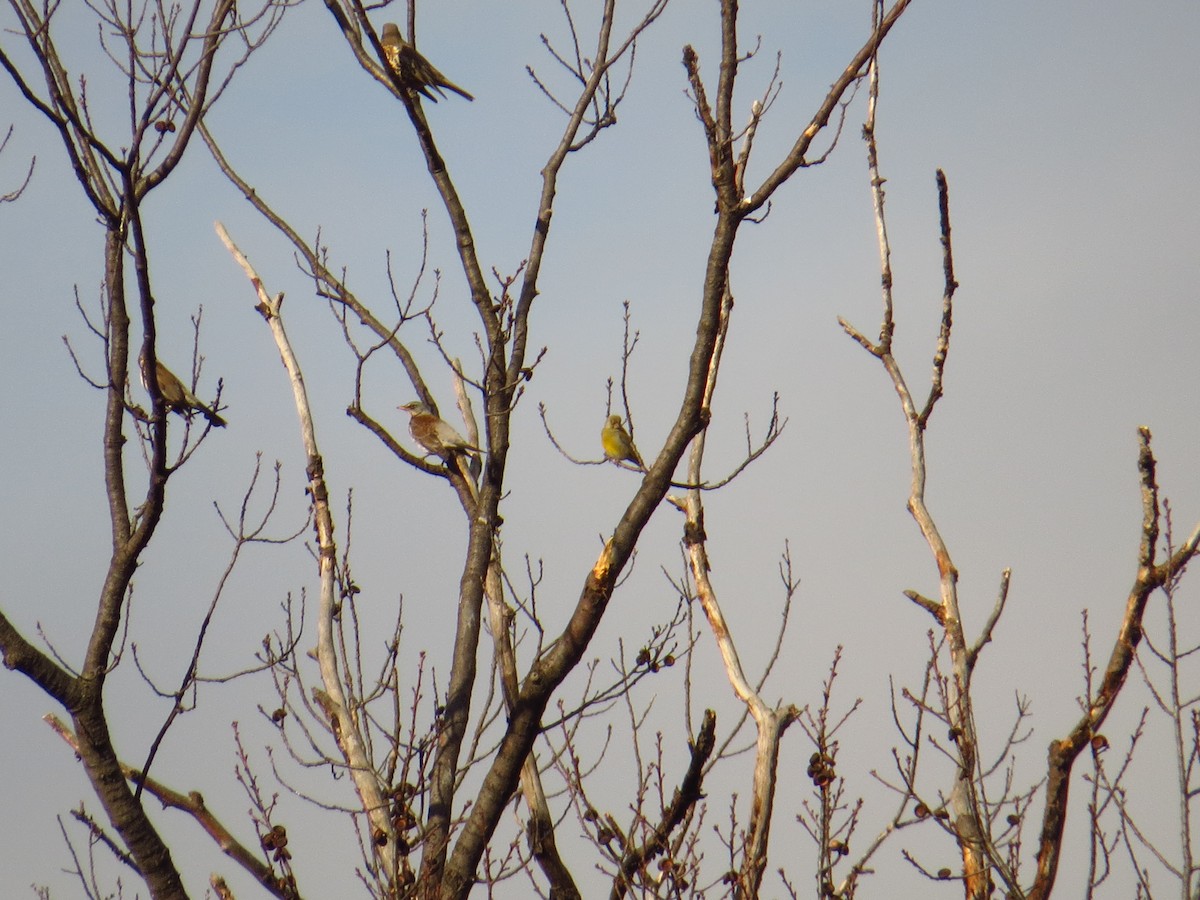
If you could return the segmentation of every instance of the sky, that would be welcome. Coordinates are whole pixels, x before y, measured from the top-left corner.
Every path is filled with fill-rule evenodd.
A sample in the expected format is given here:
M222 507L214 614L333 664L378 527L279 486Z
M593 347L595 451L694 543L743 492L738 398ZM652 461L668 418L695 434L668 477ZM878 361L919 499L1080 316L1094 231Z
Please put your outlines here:
M958 290L946 390L930 424L928 501L957 566L968 635L979 633L1005 568L1013 569L1008 608L976 674L985 741L1002 740L1018 696L1032 704L1014 776L1036 782L1048 741L1073 725L1082 689L1082 611L1087 610L1095 657L1105 659L1135 571L1140 519L1136 427L1149 426L1179 536L1200 522L1196 333L1200 333L1200 186L1189 175L1200 133L1194 78L1200 7L1187 0L1131 5L917 2L885 43L878 129L896 288L897 356L916 395L926 392L943 291L934 171L949 178ZM748 670L762 671L781 617L778 561L787 548L801 585L767 699L815 704L836 646L844 645L835 703L864 702L840 736L849 792L866 797L862 836L882 828L894 802L873 780L898 740L887 704L888 683L917 684L930 620L900 592L936 593L936 569L907 511L908 447L897 398L880 365L839 330L837 316L874 335L880 320L878 255L861 130L866 94L859 94L828 163L802 171L778 193L764 222L742 229L732 275L736 306L710 433L708 463L714 477L740 461L746 417L761 432L777 392L787 427L772 451L706 504L714 581ZM236 516L257 459L282 465L281 504L267 531L280 538L304 527L303 458L286 383L248 282L212 232L220 219L274 292L286 292L284 312L312 397L342 537L350 532L368 642L383 644L399 601L405 606L404 662L426 649L442 685L465 527L444 484L398 463L344 415L353 387L353 357L283 241L221 177L199 143L147 207L161 356L179 373L192 357L191 318L202 308L203 397L222 379L229 428L212 435L172 483L163 525L138 574L129 642L149 680L170 689L232 552L219 512ZM562 177L530 343L548 350L515 414L503 550L519 585L525 556L544 567L537 593L550 630L564 622L601 544L637 488L636 475L610 466L574 466L551 446L537 415L542 403L557 440L575 457L597 459L608 377L619 375L624 301L640 338L628 372L632 419L643 457L655 454L678 407L713 217L705 146L687 94L680 50L693 44L710 85L716 80L717 5L676 1L639 45L633 82L616 127L569 160ZM103 237L47 124L0 78L0 128L15 127L0 163L0 193L18 184L32 155L38 162L25 196L0 208L0 432L6 435L0 502L10 512L0 557L7 575L0 606L24 633L79 661L109 551L100 452L102 397L78 378L62 336L92 373L101 357L74 304L96 311ZM232 162L306 237L317 238L371 306L388 309L387 258L403 293L420 267L422 209L429 208L430 268L442 272L436 311L449 349L478 371L471 317L450 236L400 106L358 69L322 6L291 9L276 35L239 73L210 121ZM565 89L538 37L564 38L557 4L448 1L421 10L422 52L477 99L450 98L427 111L473 223L483 265L513 274L527 254L540 176L563 121L527 77L525 65ZM0 883L80 897L55 818L80 804L99 810L72 755L39 719L58 711L21 676L5 673L0 705L0 784ZM740 40L759 53L742 67L736 102L746 115L780 59L781 92L760 129L747 183L771 171L868 31L869 3L743 3ZM202 687L199 707L171 730L154 775L203 796L247 837L246 800L233 780L235 720L264 776L273 735L257 711L276 705L266 676ZM209 677L246 669L288 596L315 595L315 571L304 545L251 546L225 584L202 666ZM589 654L606 666L674 610L681 520L667 506L657 513ZM713 704L726 725L739 715L706 635L694 651L698 690L684 698L681 666L639 688L678 773L685 763L680 709ZM356 860L347 826L281 797L307 897L334 896ZM121 752L137 764L170 708L140 678L129 652L111 681L109 707ZM1176 833L1165 720L1153 717L1133 769L1137 809L1164 842ZM888 845L864 896L929 897L929 887L898 856L911 847L935 870L954 856L949 841L908 831ZM86 76L96 116L117 122L120 86L94 49L94 21L59 23L70 71ZM798 727L787 734L773 866L810 853L794 821L811 747ZM253 896L243 877L180 816L154 810L197 897L212 870ZM400 404L414 397L399 368L382 360L368 371L367 403L405 440ZM426 334L406 332L444 411L453 409L450 380ZM748 793L744 756L710 786L710 823L724 822L727 792ZM1136 672L1109 725L1117 747L1149 698ZM616 746L598 776L608 795L627 796L629 751ZM1061 892L1082 883L1077 810ZM324 800L344 800L344 784L292 772ZM1195 581L1184 583L1182 626L1196 636ZM1131 883L1114 879L1100 896L1129 897ZM1150 607L1151 635L1163 635L1160 597ZM342 513L353 490L353 531Z

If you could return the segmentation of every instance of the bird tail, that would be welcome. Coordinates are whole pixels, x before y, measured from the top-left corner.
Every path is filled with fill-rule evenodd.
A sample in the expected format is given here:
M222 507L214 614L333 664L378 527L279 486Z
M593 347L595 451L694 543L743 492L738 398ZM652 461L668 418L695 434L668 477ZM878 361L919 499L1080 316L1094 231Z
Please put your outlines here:
M454 463L473 494L477 493L477 480L482 469L481 461L477 455L465 452L453 452L452 457Z
M459 95L469 101L473 101L474 99L473 95L454 84L449 82L444 82L441 86Z

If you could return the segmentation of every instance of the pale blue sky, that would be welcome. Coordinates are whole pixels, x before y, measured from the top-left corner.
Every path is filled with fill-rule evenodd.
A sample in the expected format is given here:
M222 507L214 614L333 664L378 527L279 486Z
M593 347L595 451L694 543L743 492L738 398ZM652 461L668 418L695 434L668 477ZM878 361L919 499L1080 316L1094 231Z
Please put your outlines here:
M916 2L885 44L878 129L896 276L897 351L913 389L923 394L940 310L941 276L934 169L949 176L959 290L946 394L931 423L929 502L958 565L969 634L990 610L1001 568L1014 568L1009 610L979 668L978 689L993 710L1009 711L1015 692L1032 697L1035 735L1021 752L1019 779L1037 779L1046 743L1072 723L1080 690L1080 609L1089 608L1098 654L1104 654L1133 576L1140 518L1135 427L1149 425L1180 533L1200 519L1196 335L1200 332L1200 189L1192 175L1200 125L1194 84L1200 8L1190 0L1133 5ZM834 157L785 186L763 225L743 229L733 275L737 305L709 443L713 474L737 462L744 411L760 429L778 390L788 429L771 454L708 504L713 572L746 665L755 672L769 649L780 602L775 562L788 540L802 585L784 658L767 693L802 705L814 700L835 644L845 643L841 699L866 698L843 741L851 792L869 797L861 836L873 835L891 808L865 773L887 766L894 737L885 696L888 674L907 684L919 677L928 619L899 594L936 591L936 571L904 508L909 479L902 416L881 367L839 331L839 314L870 335L879 329L879 274L861 128L865 96L857 99ZM401 593L410 610L406 660L428 646L442 680L464 526L441 484L396 464L345 416L353 368L333 321L294 266L289 249L220 178L200 143L148 209L162 357L178 372L190 358L189 316L204 305L205 390L224 377L229 423L172 482L166 518L137 580L133 636L144 664L167 685L179 679L180 652L166 641L192 633L230 549L211 503L235 512L257 451L284 463L284 508L274 533L293 531L303 519L303 467L289 393L247 283L211 230L222 219L273 291L287 291L285 314L312 394L332 489L356 489L354 545L362 602L383 629ZM600 544L634 491L635 476L609 467L572 467L546 442L535 412L544 401L559 439L577 456L597 456L606 377L619 373L621 301L629 299L642 339L630 370L633 415L643 456L655 453L679 398L712 216L705 148L685 91L681 46L694 44L710 82L716 75L716 4L677 1L639 47L636 79L616 127L566 166L534 320L533 343L551 348L516 416L504 534L506 559L516 571L524 554L546 561L539 596L551 628L566 616ZM0 190L10 189L34 153L39 167L22 201L1 208L0 430L6 435L0 502L8 512L0 606L31 637L38 622L64 657L78 660L109 549L99 455L101 396L79 382L59 339L66 333L93 370L98 356L72 306L72 289L94 310L101 262L100 236L51 132L0 79L0 127L17 126L0 166ZM445 225L400 106L357 69L322 6L303 4L237 79L211 121L232 162L305 236L320 234L360 295L385 309L384 251L403 290L417 263L421 207L430 207L431 265L444 271L438 317L453 351L473 360L473 328ZM511 273L527 252L540 170L562 125L523 72L552 73L537 33L562 34L555 3L478 4L455 0L422 11L421 48L477 101L450 99L427 110L473 222L483 264ZM0 880L18 893L33 882L76 897L54 816L91 797L80 769L38 717L56 708L11 672L0 686ZM748 184L773 167L868 29L869 3L744 3L742 43L763 34L761 55L742 69L738 104L748 110L782 50L783 92L761 130ZM271 739L254 708L274 706L268 681L202 691L202 708L173 729L153 774L183 790L198 790L246 838L245 801L231 780L233 718L256 750ZM243 668L277 618L283 595L315 586L302 546L253 550L229 585L204 664L209 675ZM674 605L660 567L677 572L680 517L665 507L650 525L635 569L592 648L601 660L639 642ZM286 817L308 897L332 896L354 866L343 824L304 828L307 812L296 804ZM165 713L126 663L113 680L110 704L120 745L137 764ZM156 812L197 897L210 870L245 880L182 816ZM809 848L791 822L810 748L798 729L788 737L774 867ZM864 896L900 896L895 876L930 896L897 859L900 847L922 848L929 863L954 856L949 842L911 834L891 844ZM386 410L412 397L397 367L375 366L368 399L401 435L404 421ZM647 685L664 729L678 728L680 670ZM409 333L444 410L452 408L449 381L422 333ZM1171 787L1150 779L1167 761L1160 745L1139 759L1147 813ZM738 713L721 678L705 691L727 725ZM749 765L737 760L735 780L710 787L712 821L725 818L722 796ZM89 86L101 111L107 70L88 56ZM1131 691L1113 718L1126 724L1146 700ZM85 54L95 26L81 27L72 45ZM705 638L696 659L712 670L716 656ZM984 733L994 739L1009 721L992 718ZM329 800L344 788L314 781Z

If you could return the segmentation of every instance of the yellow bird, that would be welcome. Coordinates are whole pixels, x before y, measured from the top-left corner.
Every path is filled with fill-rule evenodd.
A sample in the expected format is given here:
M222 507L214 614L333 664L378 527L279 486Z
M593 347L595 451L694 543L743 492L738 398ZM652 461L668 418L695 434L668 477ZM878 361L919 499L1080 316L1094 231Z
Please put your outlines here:
M645 469L643 461L634 444L632 439L625 429L620 415L610 415L607 420L601 432L601 440L605 456L609 460L631 462L640 468Z

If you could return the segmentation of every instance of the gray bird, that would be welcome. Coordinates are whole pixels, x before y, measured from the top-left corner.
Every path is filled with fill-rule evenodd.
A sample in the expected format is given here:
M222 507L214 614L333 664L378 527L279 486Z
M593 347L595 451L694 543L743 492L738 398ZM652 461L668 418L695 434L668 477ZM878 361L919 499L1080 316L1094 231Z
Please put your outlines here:
M190 419L192 411L199 411L215 427L225 427L227 422L211 408L198 399L192 391L160 361L156 360L156 382L158 390L168 411L174 411ZM143 386L150 391L150 382L144 353L138 357Z
M438 98L429 91L431 87L440 97L445 97L444 89L455 92L469 101L474 99L472 95L451 82L402 37L397 25L393 23L385 23L382 30L381 43L388 65L393 69L404 86L419 93L436 104Z

